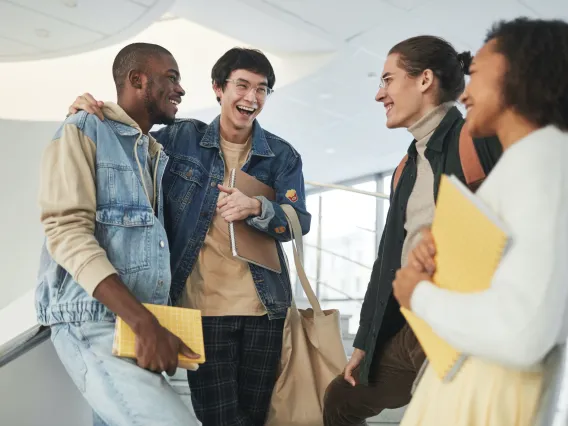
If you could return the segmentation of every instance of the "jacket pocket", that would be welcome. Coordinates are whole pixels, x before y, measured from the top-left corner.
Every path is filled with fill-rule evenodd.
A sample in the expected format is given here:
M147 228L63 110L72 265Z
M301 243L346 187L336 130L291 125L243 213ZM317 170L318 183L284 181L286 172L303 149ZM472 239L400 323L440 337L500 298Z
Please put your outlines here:
M184 206L190 203L198 189L202 187L205 178L205 174L200 166L192 161L175 159L168 171L171 175L171 183L167 191L167 198Z
M97 205L107 207L116 207L151 208L151 200L148 200L146 193L142 184L142 177L137 169L135 172L129 164L114 164L106 163L97 165Z
M151 236L152 227L154 223L155 217L151 209L142 207L116 206L98 208L96 215L95 235L101 246L106 250L108 258L118 272L124 274L129 274L150 268Z

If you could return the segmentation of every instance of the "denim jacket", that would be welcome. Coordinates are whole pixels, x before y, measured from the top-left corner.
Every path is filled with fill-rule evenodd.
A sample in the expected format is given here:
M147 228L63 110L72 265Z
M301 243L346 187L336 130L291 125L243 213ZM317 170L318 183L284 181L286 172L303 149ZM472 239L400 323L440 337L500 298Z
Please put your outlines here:
M107 118L102 122L95 116L81 112L67 118L46 150L42 164L40 205L47 238L42 248L36 295L36 308L38 321L46 326L62 322L114 320L114 314L91 296L96 284L115 271L141 303L168 304L171 279L169 247L164 225L163 196L160 185L168 159L157 142L142 133L136 124L117 105L105 104L103 111ZM142 184L143 180L140 164L147 162L150 154L151 169L156 173L155 190L155 213Z
M220 146L220 116L210 124L192 119L178 119L175 123L152 133L163 146L170 159L163 180L163 189L165 197L165 222L172 253L171 260L172 276L171 297L174 304L179 300L198 257L214 215L219 194L218 184L223 184L225 167ZM258 197L262 204L261 216L246 219L248 225L268 234L274 238L277 245L282 270L280 274L249 264L257 292L271 319L284 318L291 301L291 285L281 244L291 239L286 218L280 204L286 203L292 205L298 214L303 233L309 232L311 216L306 209L305 192L301 157L291 145L282 139L266 131L255 121L253 125L251 152L242 170L275 189L277 199L273 202L263 197Z

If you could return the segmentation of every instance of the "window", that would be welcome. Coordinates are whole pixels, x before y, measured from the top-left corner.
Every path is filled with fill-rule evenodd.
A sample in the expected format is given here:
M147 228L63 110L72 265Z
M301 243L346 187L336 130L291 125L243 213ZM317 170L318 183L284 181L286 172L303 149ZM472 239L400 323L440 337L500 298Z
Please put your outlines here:
M311 232L304 238L304 266L312 287L319 298L323 309L339 309L341 315L349 317L348 334L355 334L358 328L360 311L371 273L372 267L377 255L378 243L384 224L390 201L362 194L336 189L312 193L307 198L307 207L312 216ZM391 174L366 179L350 186L355 189L372 192L390 193ZM309 307L295 271L291 243L284 244L289 260L295 297L299 307Z
M389 175L384 176L382 180L382 192L385 194L390 196L391 189L392 175L393 174L389 174ZM383 212L384 210L382 226L384 228L386 221L387 214L390 204L389 200L384 200L382 201L383 205Z

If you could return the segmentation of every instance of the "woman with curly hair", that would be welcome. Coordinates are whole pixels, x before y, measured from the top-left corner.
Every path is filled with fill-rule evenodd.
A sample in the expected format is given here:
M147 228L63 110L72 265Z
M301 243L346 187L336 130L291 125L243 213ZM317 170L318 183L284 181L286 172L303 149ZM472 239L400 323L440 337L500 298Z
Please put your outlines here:
M485 44L475 57L470 68L471 80L461 98L467 109L467 124L473 137L498 136L504 151L502 157L477 192L480 199L504 221L512 237L512 243L500 262L489 289L473 295L440 289L430 282L434 270L435 242L430 231L424 232L422 240L411 253L408 265L397 272L394 289L397 300L427 322L438 335L469 357L451 383L442 383L428 366L400 426L527 426L533 424L543 388L544 359L555 346L566 342L568 329L568 169L565 164L568 153L568 55L568 23L559 20L549 21L520 18L509 22L500 22L489 31Z

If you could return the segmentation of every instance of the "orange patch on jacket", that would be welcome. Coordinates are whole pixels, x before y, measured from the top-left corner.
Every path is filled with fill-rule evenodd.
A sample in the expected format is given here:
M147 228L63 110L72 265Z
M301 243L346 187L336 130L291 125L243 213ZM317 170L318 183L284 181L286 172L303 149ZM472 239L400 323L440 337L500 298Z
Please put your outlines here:
M291 189L287 191L285 195L287 199L294 203L297 202L298 198L298 196L296 190L292 189Z

